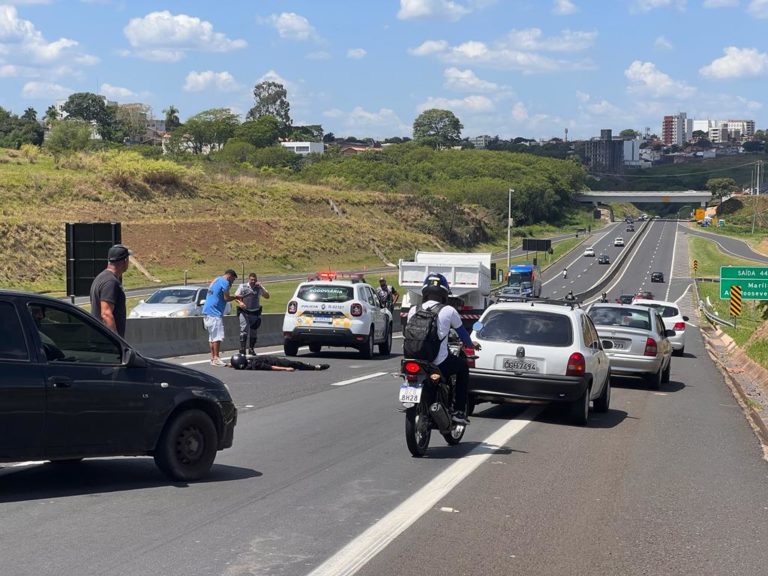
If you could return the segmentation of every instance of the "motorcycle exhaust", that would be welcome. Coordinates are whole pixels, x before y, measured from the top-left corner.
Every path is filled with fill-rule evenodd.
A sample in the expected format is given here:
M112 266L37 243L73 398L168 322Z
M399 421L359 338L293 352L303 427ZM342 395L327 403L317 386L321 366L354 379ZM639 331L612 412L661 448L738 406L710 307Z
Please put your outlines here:
M451 428L452 423L450 415L444 406L441 403L437 402L430 405L430 416L433 421L441 432L448 432Z

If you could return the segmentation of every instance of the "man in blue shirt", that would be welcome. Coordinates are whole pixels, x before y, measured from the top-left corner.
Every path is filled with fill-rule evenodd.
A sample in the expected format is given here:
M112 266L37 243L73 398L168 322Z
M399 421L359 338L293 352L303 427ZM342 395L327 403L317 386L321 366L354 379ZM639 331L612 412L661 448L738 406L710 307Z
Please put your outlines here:
M237 300L239 306L243 306L242 297L230 295L230 289L237 276L235 270L229 269L224 272L224 275L217 278L210 284L206 300L202 310L204 326L208 332L211 355L211 366L227 366L220 358L220 351L221 343L224 339L224 328L223 319L227 302Z

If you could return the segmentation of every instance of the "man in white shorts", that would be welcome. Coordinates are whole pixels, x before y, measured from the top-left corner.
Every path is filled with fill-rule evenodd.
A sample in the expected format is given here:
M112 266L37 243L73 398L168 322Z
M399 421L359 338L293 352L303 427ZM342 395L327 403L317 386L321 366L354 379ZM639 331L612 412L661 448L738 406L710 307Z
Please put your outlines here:
M230 289L237 275L233 269L227 269L223 276L218 277L210 284L206 300L202 310L204 326L208 332L211 355L211 366L226 366L225 362L220 359L220 347L225 335L224 330L223 317L226 307L226 303L236 299L239 306L243 306L242 297L230 295Z

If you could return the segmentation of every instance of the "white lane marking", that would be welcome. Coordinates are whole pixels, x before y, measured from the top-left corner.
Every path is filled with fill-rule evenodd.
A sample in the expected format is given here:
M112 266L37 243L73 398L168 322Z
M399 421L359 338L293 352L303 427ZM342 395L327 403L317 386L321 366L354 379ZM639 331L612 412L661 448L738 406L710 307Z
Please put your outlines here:
M698 230L689 227L689 229L693 235L703 237L712 241L725 253L741 259L764 263L766 261L734 253L725 248L719 241L714 239L720 237L719 235ZM758 256L764 256L756 252L744 241L734 238L729 237L730 240L734 240L742 243L751 254Z
M592 246L595 246L601 241L609 235L618 225L618 223L611 223L605 228L603 233L601 234L596 233L593 242ZM576 255L572 261L564 266L566 269L570 266L576 265L583 256L583 255ZM551 282L557 279L559 275L555 275L554 277L542 282L542 286L545 286Z
M676 251L677 235L679 227L679 224L676 224L675 229L675 235L673 245L672 261L671 264L667 290L665 296L665 301L669 301L669 296L671 288L671 282L674 276L675 256Z
M334 386L343 386L370 379L385 375L389 372L378 372L375 373L359 377L343 381L337 382L330 385Z
M510 421L488 437L478 446L454 463L375 524L349 543L309 574L309 576L349 576L353 575L433 507L453 489L483 463L492 456L497 448L502 446L527 426L544 408L538 406L527 409L520 418Z
M675 300L675 304L678 304L688 292L690 290L691 286L691 284L688 284L685 291L683 293L679 298Z

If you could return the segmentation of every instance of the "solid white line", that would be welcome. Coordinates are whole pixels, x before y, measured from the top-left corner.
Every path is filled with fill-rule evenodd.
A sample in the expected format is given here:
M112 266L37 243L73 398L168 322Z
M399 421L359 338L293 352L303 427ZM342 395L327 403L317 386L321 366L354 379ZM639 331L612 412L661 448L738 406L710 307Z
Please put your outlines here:
M665 296L665 301L669 301L669 295L671 288L671 282L674 276L675 257L676 249L677 235L679 226L677 223L675 226L675 234L673 246L673 250L672 259L669 278L667 282L668 282L668 287Z
M359 377L331 384L333 386L343 386L370 379L378 377L386 374L389 372L378 372L375 373Z
M466 455L454 463L383 518L352 541L310 573L309 576L349 576L353 575L433 507L472 472L494 454L497 448L501 447L522 430L542 411L544 407L536 406L526 410L519 419L512 420L503 426Z
M691 288L691 284L688 284L688 285L682 295L676 300L675 299L675 304L679 303ZM698 306L698 302L696 305Z

